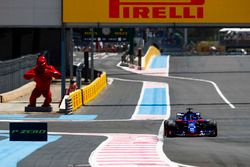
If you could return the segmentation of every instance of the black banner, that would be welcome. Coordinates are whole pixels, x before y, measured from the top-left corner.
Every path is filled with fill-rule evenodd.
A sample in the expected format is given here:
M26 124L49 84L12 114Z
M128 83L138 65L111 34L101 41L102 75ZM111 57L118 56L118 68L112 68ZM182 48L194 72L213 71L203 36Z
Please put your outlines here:
M132 40L135 32L133 28L94 28L94 41L111 42L128 42ZM82 36L82 40L90 42L91 40L92 34L91 29L87 28L82 28L84 29L80 29L80 31L79 31Z
M9 125L9 129L10 141L47 141L47 123L36 123L32 122L24 123L18 123L14 122L16 123L10 123Z

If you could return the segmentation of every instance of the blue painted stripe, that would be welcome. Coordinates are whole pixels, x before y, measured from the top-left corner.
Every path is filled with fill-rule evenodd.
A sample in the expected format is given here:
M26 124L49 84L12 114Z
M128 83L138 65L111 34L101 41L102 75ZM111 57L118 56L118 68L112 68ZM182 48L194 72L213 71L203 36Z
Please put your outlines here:
M29 115L25 114L8 114L10 115L5 114L1 114L0 117L0 119L7 119L5 120L12 119L22 119L26 117L27 116Z
M18 162L26 157L38 149L49 143L53 142L59 139L62 136L55 136L49 135L48 137L48 141L46 142L29 142L9 141L9 137L8 139L0 140L0 166L3 167L16 167Z
M167 108L166 89L164 88L145 88L142 100L140 105L138 114L147 115L166 115Z
M78 121L83 120L92 120L96 119L97 115L62 115L56 118L49 117L51 118L45 117L38 117L40 118L34 117L26 117L31 115L19 114L21 115L0 115L0 120L80 120Z
M59 117L59 120L92 120L96 119L97 115L63 115Z
M0 130L0 134L3 133L9 133L9 131L7 130Z
M168 56L155 56L152 60L151 64L150 64L149 68L153 69L160 68L167 68L167 62Z

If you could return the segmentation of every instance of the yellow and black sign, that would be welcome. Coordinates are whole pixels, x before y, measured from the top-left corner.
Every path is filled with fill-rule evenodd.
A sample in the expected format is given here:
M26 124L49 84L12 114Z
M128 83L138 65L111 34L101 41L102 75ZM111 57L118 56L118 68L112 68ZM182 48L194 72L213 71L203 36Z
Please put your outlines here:
M94 36L94 41L99 40L97 41L108 42L128 42L132 40L133 40L134 34L134 29L132 28L94 28L94 32L93 30ZM92 32L91 29L87 28L84 28L80 30L80 32L83 38L83 41L91 41L92 36Z
M218 24L250 24L249 10L250 2L249 0L242 0L238 1L232 0L88 0L90 1L82 0L63 0L63 19L64 23L153 23L170 23L191 24L200 23L211 24L209 23Z

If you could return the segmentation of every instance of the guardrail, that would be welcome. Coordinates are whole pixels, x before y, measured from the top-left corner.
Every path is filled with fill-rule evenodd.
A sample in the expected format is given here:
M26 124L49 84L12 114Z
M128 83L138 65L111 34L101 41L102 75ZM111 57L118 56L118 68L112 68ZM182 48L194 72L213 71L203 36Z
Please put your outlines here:
M5 93L11 91L20 87L30 82L23 79L23 74L29 69L33 67L36 63L37 55L27 55L18 58L4 61L0 61L0 68L1 66L0 75L0 81L1 79L0 86L0 93Z
M80 108L82 106L88 103L96 98L99 94L107 85L107 79L106 74L107 73L103 72L100 77L96 78L91 84L75 91L69 94L65 101L66 105L65 104L66 108L65 111L66 113L73 112Z
M144 57L142 59L142 65L143 69L147 69L150 61L153 56L160 56L161 54L159 50L160 49L158 49L154 46L150 46Z

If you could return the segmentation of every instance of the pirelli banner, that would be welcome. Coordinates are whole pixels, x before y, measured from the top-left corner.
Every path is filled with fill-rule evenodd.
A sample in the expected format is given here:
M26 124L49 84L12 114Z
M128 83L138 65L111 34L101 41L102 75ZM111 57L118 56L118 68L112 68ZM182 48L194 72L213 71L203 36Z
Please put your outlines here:
M203 23L208 24L212 23L217 24L249 24L250 22L249 12L250 0L241 0L237 1L233 0L63 0L63 19L64 23L177 23L188 24Z

